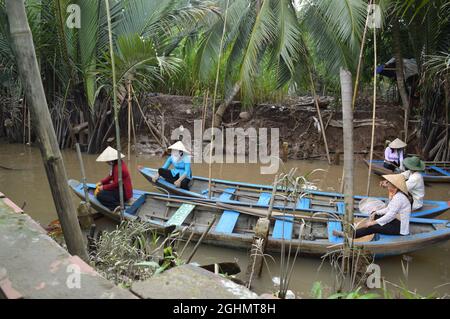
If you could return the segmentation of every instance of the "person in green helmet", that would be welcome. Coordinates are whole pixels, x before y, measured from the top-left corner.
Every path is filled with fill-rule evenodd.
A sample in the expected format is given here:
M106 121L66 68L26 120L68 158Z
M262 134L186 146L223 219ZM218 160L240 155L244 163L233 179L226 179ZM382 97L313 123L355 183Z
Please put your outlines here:
M411 195L413 199L412 210L417 210L423 207L423 202L425 194L425 189L424 180L421 172L425 170L425 163L418 158L420 157L415 156L411 157L404 158L403 165L407 170L401 174L405 177L408 191Z

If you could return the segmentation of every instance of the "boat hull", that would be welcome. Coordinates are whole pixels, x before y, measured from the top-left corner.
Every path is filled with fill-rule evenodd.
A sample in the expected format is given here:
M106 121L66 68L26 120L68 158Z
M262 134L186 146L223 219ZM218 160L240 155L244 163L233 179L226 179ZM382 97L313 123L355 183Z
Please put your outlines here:
M225 210L212 201L201 199L194 200L181 197L171 197L163 194L142 192L136 193L137 197L133 204L126 206L124 217L131 220L140 220L149 224L157 231L163 233L169 222L178 211L183 204L190 204L195 206L192 211L177 226L185 239L189 238L193 241L197 241L205 231L210 223L214 223L203 243L223 247L244 249L249 250L252 246L255 227L258 219L264 215L252 215L241 212L234 227L230 233L220 231L218 226ZM284 245L292 245L291 250L294 254L299 247L299 253L305 255L320 256L340 249L343 245L342 239L330 237L330 225L341 224L338 219L305 218L302 222L306 223L305 227L301 227L300 219L286 220L284 216L276 216L271 220L266 252L279 253ZM371 254L378 257L406 254L434 245L444 242L450 238L450 225L448 221L416 218L411 218L411 235L405 236L394 236L376 235L372 240L364 242L355 242L354 245ZM112 212L98 202L93 195L93 185L88 183L91 204L93 208L109 217L117 219ZM280 220L284 220L286 228L291 227L290 237L276 237L276 223ZM78 181L69 181L70 186L77 196L84 199L84 194L82 186Z
M209 185L209 181L206 177L192 176L193 185L189 191L177 187L161 178L155 182L151 179L157 170L140 166L139 171L148 181L156 186L176 195L195 198L209 198L231 203L235 205L239 205L263 208L268 208L268 201L261 201L261 195L264 194L270 198L272 191L272 185L263 185L238 182L216 179L211 179L211 196L208 196ZM274 201L274 207L278 209L299 210L312 213L321 212L328 214L342 214L344 197L342 193L326 192L305 189L303 196L303 204L289 199L287 201L282 197ZM450 207L450 203L446 201L438 201L424 200L424 206L419 210L412 212L412 217L429 218L436 217L448 210ZM354 210L358 210L359 201L367 197L365 196L355 196L355 205ZM223 196L229 189L234 189L234 192L228 196ZM386 202L388 198L376 198Z
M432 166L426 166L426 170L422 175L425 182L432 183L450 183L450 170L448 166L439 167L438 165L431 165L436 167L442 171L447 173L448 175L443 174L436 171L430 168ZM379 175L383 175L394 174L391 170L385 168L383 165L384 162L381 160L372 160L372 170L375 174ZM365 164L369 167L370 161L369 160L364 160Z

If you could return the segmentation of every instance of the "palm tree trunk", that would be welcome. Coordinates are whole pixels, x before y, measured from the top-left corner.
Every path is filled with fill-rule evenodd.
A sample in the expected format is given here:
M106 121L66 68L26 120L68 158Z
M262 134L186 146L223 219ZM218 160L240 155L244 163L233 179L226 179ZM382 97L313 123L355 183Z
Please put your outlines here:
M28 22L24 4L24 0L6 0L6 6L12 42L13 42L20 78L25 90L25 94L31 114L34 120L34 129L38 138L39 145L55 205L69 253L73 255L77 255L86 261L88 260L86 249L69 188L64 164L50 116L37 62L31 31Z
M353 212L354 203L353 195L354 191L353 182L353 123L352 96L352 75L350 71L341 68L340 73L341 90L342 102L343 124L344 171L344 201L345 205L344 226L344 231L347 236L346 237L352 238Z
M214 115L214 119L213 124L214 127L218 127L222 124L222 120L225 113L231 103L239 92L241 87L241 82L239 81L234 85L232 90L228 96L224 101L222 104L220 104Z
M394 17L393 24L393 45L395 61L396 68L396 72L397 84L403 107L405 113L404 120L404 139L407 144L408 133L409 113L409 100L405 85L404 70L403 59L401 50L400 33L398 20Z

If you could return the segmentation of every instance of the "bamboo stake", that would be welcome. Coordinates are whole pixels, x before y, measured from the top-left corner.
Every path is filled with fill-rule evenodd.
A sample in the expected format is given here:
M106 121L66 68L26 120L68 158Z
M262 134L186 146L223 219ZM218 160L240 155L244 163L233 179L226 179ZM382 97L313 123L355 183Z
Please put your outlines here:
M158 138L154 132L155 131L157 131L157 128L156 128L148 121L147 120L140 104L136 96L133 86L131 86L131 90L133 94L134 99L137 105L143 119L149 129L150 132L156 140L161 147L165 148L167 145L165 138L163 135L159 138Z
M27 110L27 114L28 120L27 119L28 125L27 124L28 129L28 141L27 145L31 146L31 116L30 109L28 106Z
M373 108L372 113L373 111L372 122L371 147L370 148L370 158L368 172L367 186L366 191L366 195L369 196L370 192L370 187L372 168L373 152L374 148L375 132L376 110L376 105L377 87L376 89L377 81L377 73L376 69L377 63L377 43L376 28L373 28L374 51L374 57L373 90Z
M274 202L277 189L278 177L278 175L276 175L274 179L273 185L272 192L270 200L267 214L267 218L271 218Z
M109 0L106 0L105 3L107 16L108 26L109 45L111 60L112 67L113 87L113 97L114 117L116 136L118 171L119 194L120 202L120 213L121 219L123 219L124 205L123 183L122 176L122 166L121 151L120 136L119 117L118 119L119 111L119 107L117 104L117 89L115 67L115 57L113 47L112 31L110 9L109 4Z
M27 109L26 100L24 96L23 101L23 112L22 116L23 130L23 136L22 134L23 140L23 144L26 144L26 125L27 113Z
M212 166L212 157L214 137L214 119L216 99L217 95L218 83L220 71L220 62L222 55L224 38L225 34L228 12L229 0L227 0L225 11L223 30L220 43L220 47L218 57L215 84L213 99L213 110L211 120L211 134L209 164L209 172L208 193L208 197L211 198L211 192Z
M326 137L326 134L320 109L318 101L318 96L317 98L314 82L310 68L308 67L311 84L311 87L312 93L316 108L319 119L320 125L325 146L328 163L330 166L331 162L328 145Z
M352 109L354 110L355 106L359 83L360 72L362 61L365 42L368 25L369 19L370 14L369 9L372 4L372 0L370 0L368 4L368 7L366 20L362 38L357 69L356 77L354 87L354 89L352 101Z
M188 258L186 262L187 264L190 263L190 262L198 249L198 248L203 241L206 236L207 235L214 224L216 220L216 216L215 215L213 219L211 222L196 244L193 250Z
M205 127L207 114L207 110L209 95L209 90L206 91L206 96L204 100L203 110L202 119L202 137L205 129Z
M131 121L133 136L133 144L135 148L135 157L136 155L136 134L134 118L133 113L132 111L131 117Z
M82 180L83 188L85 196L85 200L89 207L89 196L87 184L86 185L87 181L82 156L80 147L79 143L76 143L76 149L79 162L82 176Z
M446 155L444 156L442 160L448 160L450 155L450 151L449 130L449 126L448 128L449 122L449 106L450 108L449 101L450 87L449 80L450 82L450 77L448 74L444 82L445 94L445 105L444 103L445 111L446 122L445 133L446 146L447 150Z
M51 119L37 61L32 35L27 18L24 1L7 0L5 1L11 38L14 49L18 71L24 89L30 112L35 122L35 131L44 164L57 213L60 221L69 253L73 255L77 255L85 261L89 260L74 205L70 194L64 162L60 151Z
M128 150L127 148L128 161L130 161L131 149L131 100L132 102L131 93L131 80L128 80L127 86L128 96Z

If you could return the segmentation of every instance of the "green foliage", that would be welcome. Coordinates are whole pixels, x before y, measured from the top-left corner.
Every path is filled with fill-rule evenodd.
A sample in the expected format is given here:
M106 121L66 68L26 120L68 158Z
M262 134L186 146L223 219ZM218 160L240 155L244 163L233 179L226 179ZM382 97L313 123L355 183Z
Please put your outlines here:
M375 299L379 297L379 295L374 293L361 293L361 287L358 287L357 289L353 291L345 292L334 293L326 297L326 299ZM316 299L323 299L324 297L323 291L324 289L321 282L314 282L311 292L312 297Z
M91 259L96 269L108 279L113 281L117 284L129 285L133 280L144 280L150 277L159 269L158 258L154 253L154 242L148 240L151 236L153 232L152 228L145 224L137 222L122 222L115 231L108 232L104 232L96 243L96 249L95 253L91 254Z

